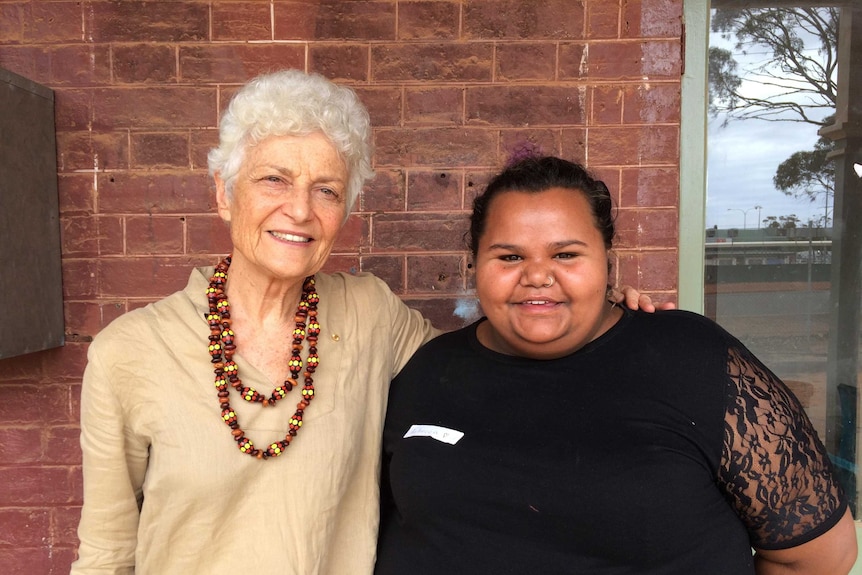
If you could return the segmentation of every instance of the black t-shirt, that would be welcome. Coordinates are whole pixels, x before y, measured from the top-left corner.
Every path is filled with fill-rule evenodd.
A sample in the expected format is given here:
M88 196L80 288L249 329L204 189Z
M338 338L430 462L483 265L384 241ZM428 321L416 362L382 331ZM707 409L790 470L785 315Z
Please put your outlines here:
M685 311L649 314L627 312L611 330L568 357L543 362L489 351L476 340L476 325L437 338L421 348L392 384L384 436L383 508L376 574L381 575L540 573L734 575L754 573L751 547L782 548L799 545L826 531L839 520L847 506L823 448L800 405L783 384L731 336L709 320Z

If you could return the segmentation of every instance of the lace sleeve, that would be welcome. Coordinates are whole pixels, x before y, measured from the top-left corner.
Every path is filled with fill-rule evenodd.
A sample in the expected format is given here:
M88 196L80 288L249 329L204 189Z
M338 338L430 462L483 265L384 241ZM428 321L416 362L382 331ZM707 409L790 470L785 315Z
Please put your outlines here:
M732 346L728 354L728 399L725 420L725 438L718 480L730 502L749 531L753 546L765 549L778 549L796 546L815 538L833 526L840 518L847 504L825 450L801 405L784 384L745 348Z

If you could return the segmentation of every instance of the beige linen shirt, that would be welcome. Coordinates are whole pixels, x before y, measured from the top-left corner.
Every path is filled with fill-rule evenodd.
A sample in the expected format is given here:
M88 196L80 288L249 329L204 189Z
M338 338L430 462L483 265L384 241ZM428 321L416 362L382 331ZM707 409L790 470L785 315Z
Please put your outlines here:
M320 365L315 374L315 399L306 411L302 430L283 455L262 462L240 452L220 415L208 345L206 290L211 269L194 270L186 288L156 303L117 318L98 335L90 346L81 399L81 439L84 474L84 504L79 530L79 558L72 566L71 575L101 574L176 575L207 574L254 575L355 575L373 572L378 522L378 486L381 433L389 383L419 346L438 333L417 311L408 309L381 280L369 275L317 274L321 335L318 344ZM297 388L277 406L266 408L231 398L242 428L259 449L283 437L299 396ZM240 357L235 355L243 383L268 394L275 385Z

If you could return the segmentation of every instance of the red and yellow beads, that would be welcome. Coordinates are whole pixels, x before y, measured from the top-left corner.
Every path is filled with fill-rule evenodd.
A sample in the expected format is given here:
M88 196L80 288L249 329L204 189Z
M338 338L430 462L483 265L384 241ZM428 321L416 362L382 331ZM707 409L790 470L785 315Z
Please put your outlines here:
M217 265L206 292L210 311L205 316L211 331L209 338L208 349L214 369L218 400L222 409L221 414L223 421L231 428L231 432L241 452L262 459L282 455L301 427L304 411L314 397L313 374L319 364L316 345L320 331L320 325L317 321L317 307L319 300L313 275L304 280L302 296L297 308L290 359L288 365L290 375L281 386L275 388L268 398L253 389L243 385L239 375L239 368L232 358L236 348L235 335L231 328L230 307L224 289L232 257L227 256ZM255 448L254 443L246 437L238 423L236 414L230 405L230 387L236 389L245 401L258 402L265 406L273 406L298 384L300 372L303 376L302 397L288 423L289 428L283 440L273 442L264 450ZM304 340L308 341L309 348L305 372L301 354Z

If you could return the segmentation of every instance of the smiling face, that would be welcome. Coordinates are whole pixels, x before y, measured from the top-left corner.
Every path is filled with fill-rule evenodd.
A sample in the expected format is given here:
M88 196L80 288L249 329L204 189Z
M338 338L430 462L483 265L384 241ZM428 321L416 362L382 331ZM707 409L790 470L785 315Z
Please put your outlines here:
M608 330L622 314L607 302L608 254L603 238L596 226L589 203L581 191L556 187L540 192L506 191L493 198L488 207L484 232L479 239L476 259L477 289L482 308L488 320L479 325L478 337L485 346L502 353L542 359L560 357L573 352Z
M347 170L336 149L323 134L314 133L303 136L272 136L246 149L245 160L236 178L231 198L218 174L215 178L219 216L230 224L234 263L270 279L300 282L307 276L316 273L326 261L344 218L346 207Z

